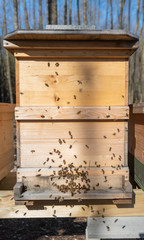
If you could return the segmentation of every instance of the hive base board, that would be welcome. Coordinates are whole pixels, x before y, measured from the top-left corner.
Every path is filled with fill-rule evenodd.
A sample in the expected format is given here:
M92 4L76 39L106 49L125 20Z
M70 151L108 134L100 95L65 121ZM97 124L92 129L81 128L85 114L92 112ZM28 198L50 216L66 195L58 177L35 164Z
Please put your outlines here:
M123 204L122 200L121 202L120 200L131 199L132 199L132 187L130 183L128 182L127 181L125 186L126 186L125 190L121 189L113 189L94 191L88 191L87 193L81 194L76 194L73 196L72 197L70 193L58 193L58 191L40 190L31 190L23 191L23 183L16 183L16 185L14 187L14 198L17 203L18 204L22 203L22 205L25 204L27 204L28 201L47 200L52 200L54 201L59 200L60 202L66 200L77 200L78 202L82 200L80 199L88 200L107 199L115 200L119 200L117 203L119 204Z

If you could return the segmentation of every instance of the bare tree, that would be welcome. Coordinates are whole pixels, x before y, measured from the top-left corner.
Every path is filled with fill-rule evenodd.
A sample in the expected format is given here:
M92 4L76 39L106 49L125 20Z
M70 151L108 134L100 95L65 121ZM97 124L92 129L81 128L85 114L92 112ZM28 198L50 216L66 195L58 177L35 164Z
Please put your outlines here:
M16 31L18 28L18 5L17 0L14 0L14 27Z
M13 103L13 99L12 88L11 78L10 71L10 67L9 58L8 51L6 50L4 50L4 60L6 75L7 80L8 84L9 92L10 102ZM5 9L5 0L3 0L3 33L4 35L7 34L6 18Z
M57 1L55 0L48 0L48 24L57 24Z
M127 19L128 17L127 24L127 31L130 31L130 12L131 2L132 1L128 0L128 14Z
M110 28L113 29L113 13L112 0L110 0L110 15L111 23Z
M30 29L30 26L28 20L28 15L27 11L26 2L27 1L23 0L24 11L25 15L25 20L26 28L29 29Z
M119 28L122 29L123 27L123 13L125 2L127 0L120 0L119 5L120 10L119 19Z
M83 17L84 25L88 25L87 12L87 0L83 0Z
M33 28L36 29L36 22L35 9L35 0L33 0Z
M79 0L77 0L77 24L80 25L80 13L79 4Z
M42 2L43 1L39 0L39 29L43 29L43 24L42 11Z
M106 11L106 18L105 25L105 29L107 29L108 25L108 12L109 4L109 0L107 0Z
M69 7L69 25L73 24L72 23L72 0L70 0Z
M100 0L98 0L98 6L97 10L98 8L97 19L97 30L99 28L100 16Z
M67 0L65 0L64 7L64 25L67 25Z

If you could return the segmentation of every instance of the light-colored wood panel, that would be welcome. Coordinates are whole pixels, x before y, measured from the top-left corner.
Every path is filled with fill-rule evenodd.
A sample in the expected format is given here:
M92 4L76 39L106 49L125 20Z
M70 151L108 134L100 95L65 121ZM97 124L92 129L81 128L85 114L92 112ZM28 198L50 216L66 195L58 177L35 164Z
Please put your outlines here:
M13 113L14 111L15 104L1 103L0 104L0 113Z
M107 203L102 203L102 199L100 204L92 204L89 202L87 206L87 203L83 204L83 202L78 203L78 205L70 206L72 203L65 205L65 201L58 205L56 203L53 209L52 205L53 207L53 201L49 202L49 204L45 203L43 204L43 208L39 208L39 206L30 208L31 207L27 208L27 206L23 205L15 205L15 203L13 199L13 190L5 191L7 190L0 191L0 218L36 218L53 217L54 211L55 209L56 211L56 216L59 217L70 217L70 213L71 213L71 217L83 217L87 216L95 217L95 216L99 217L103 215L106 217L116 217L123 216L127 217L132 216L130 217L137 216L144 216L144 193L142 190L138 189L139 190L134 190L135 196L135 204L129 205L129 207L126 206L128 205L122 205L120 208L113 204L107 201ZM83 206L84 210L82 208Z
M128 105L128 91L129 77L129 64L128 59L125 63L125 105Z
M39 121L31 122L33 121L27 122L22 121L24 122L20 122L20 133L21 141L45 141L48 139L73 139L73 144L76 138L77 139L81 139L79 138L87 139L86 145L87 143L88 145L88 139L103 139L107 140L112 139L120 140L124 139L125 129L125 123L123 122L92 122L94 121L86 122L47 122L49 121L43 122Z
M18 120L48 120L57 119L55 120L62 119L66 119L64 120L73 119L123 119L128 119L129 115L129 107L125 106L119 107L112 106L108 106L106 107L102 106L100 107L16 107L15 110L15 119Z
M18 49L14 52L14 56L18 58L23 57L21 58L27 57L25 58L32 57L40 57L45 58L43 57L56 58L54 57L61 58L107 58L129 58L130 54L131 56L134 51L135 53L135 49L123 49L123 51L120 49L113 49L115 50L109 49L86 49L82 50L78 49L58 50L60 49L54 50L49 49L41 50L40 49L34 50L28 49L22 50Z
M75 166L83 165L84 166L94 166L98 165L105 166L113 166L124 165L125 161L127 157L127 153L124 152L124 148L125 144L123 140L117 140L113 139L109 140L103 139L77 139L76 142L72 140L67 139L65 143L59 144L59 139L47 139L46 141L42 140L31 141L31 140L21 139L21 160L20 167L44 167L57 166L62 164L64 159L68 165L73 162ZM53 152L60 150L60 154ZM89 147L87 149L86 145ZM72 147L70 150L70 145ZM49 158L49 161L46 160Z
M108 105L120 106L125 105L125 61L64 61L36 60L26 61L22 60L20 63L20 106L101 106Z
M16 57L15 59L15 74L16 88L16 106L19 106L20 102L20 83L19 80L20 82L19 75L19 61Z

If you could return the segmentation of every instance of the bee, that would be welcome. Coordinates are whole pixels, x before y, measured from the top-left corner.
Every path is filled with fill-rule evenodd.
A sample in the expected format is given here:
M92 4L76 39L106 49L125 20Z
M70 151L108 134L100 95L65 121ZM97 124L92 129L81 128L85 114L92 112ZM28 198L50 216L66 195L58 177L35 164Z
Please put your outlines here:
M34 187L40 187L40 185L36 184L38 185L34 185Z
M100 214L98 210L97 211L98 216Z
M114 174L114 171L112 171L112 174Z
M71 150L72 146L72 145L70 145L69 147Z
M59 65L59 63L55 63L55 66L58 67Z
M111 157L111 160L113 160L113 157Z
M126 115L127 118L129 116L127 112Z
M74 99L76 100L76 95L74 95Z
M85 209L86 208L82 207L82 210L85 211Z
M48 63L48 67L50 67L50 63Z
M104 215L102 213L102 218L104 218Z
M56 100L57 101L61 100L60 99L59 96Z
M79 92L82 92L82 88L81 89L80 87Z
M105 221L102 222L105 224Z
M22 176L22 177L26 179L26 176Z
M51 152L48 153L51 155L53 155L53 153Z
M64 156L60 155L59 158L62 158Z
M95 165L97 165L97 161L95 161Z
M103 208L103 212L105 212L105 208Z
M21 92L19 93L22 95L25 93Z
M61 106L57 106L58 110L60 107Z
M45 165L47 163L45 162L42 164Z
M104 136L102 136L106 139L108 137Z
M122 98L124 98L124 95L122 95Z
M113 157L115 157L115 154L113 152Z
M113 133L113 136L117 135L115 134L117 133Z
M19 211L20 210L16 210L15 213L18 213Z
M84 160L83 162L86 164L88 163Z
M64 159L63 161L64 165L66 165L66 161Z
M59 75L57 74L59 73L55 72L56 75Z
M62 142L63 140L63 143L67 143L66 142L63 138Z
M62 140L60 139L59 138L59 143L62 144Z
M109 189L112 189L112 186L110 186Z
M111 110L111 106L109 106L109 110Z
M48 157L46 161L47 161L48 163L49 159Z
M62 167L62 165L57 166L60 167Z
M51 166L49 166L49 169L53 167Z
M112 147L110 147L109 150L110 152L112 149Z
M32 153L36 152L34 151L36 150L31 150Z
M50 199L52 197L52 193L49 197Z
M78 111L77 114L79 115L81 112L82 111Z
M119 219L115 219L114 223L116 223L118 220Z
M26 212L22 215L25 216L27 213Z
M54 175L56 175L56 171L53 171Z
M120 132L120 130L121 129L117 128L117 131Z
M106 115L107 118L110 118L110 115Z
M73 213L69 213L69 216L73 215L71 214Z
M56 214L56 210L54 210L54 214Z
M46 82L45 85L46 87L50 87L49 86Z
M15 198L13 197L9 200L13 200Z
M99 184L99 183L97 183L96 185L98 188Z
M110 227L108 226L106 226L108 232L109 230L110 232Z
M40 170L42 169L38 169L38 172L42 171Z
M24 196L22 194L18 197L22 198Z
M103 173L104 174L105 173L104 169L101 169L101 170Z
M54 159L52 159L50 160L54 163L55 162Z
M74 155L75 158L78 158L76 157L78 156Z
M54 218L58 218L57 217L54 213L53 216Z
M122 230L123 229L127 226L124 226L126 225L122 226Z
M79 80L77 80L78 84L82 84L83 83Z
M68 104L70 104L69 100L67 103Z
M89 146L86 144L85 146L89 149Z
M95 187L93 185L93 190L95 190Z
M72 140L73 138L71 131L69 131L69 134L71 138Z

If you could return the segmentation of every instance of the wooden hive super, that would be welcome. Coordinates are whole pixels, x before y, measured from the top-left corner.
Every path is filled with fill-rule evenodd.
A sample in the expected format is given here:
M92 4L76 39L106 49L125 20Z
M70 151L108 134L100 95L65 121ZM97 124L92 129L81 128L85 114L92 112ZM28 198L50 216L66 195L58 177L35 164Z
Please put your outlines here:
M17 106L15 110L15 116L17 123L18 151L17 164L18 162L17 177L17 183L15 187L15 201L40 200L54 200L75 199L79 200L84 199L130 199L132 196L132 190L129 180L129 172L127 160L127 138L128 130L127 121L129 117L128 98L128 60L130 56L138 47L138 40L134 35L121 31L96 31L68 30L58 31L45 30L41 31L17 31L8 35L5 37L4 46L15 55L16 63L16 82Z

